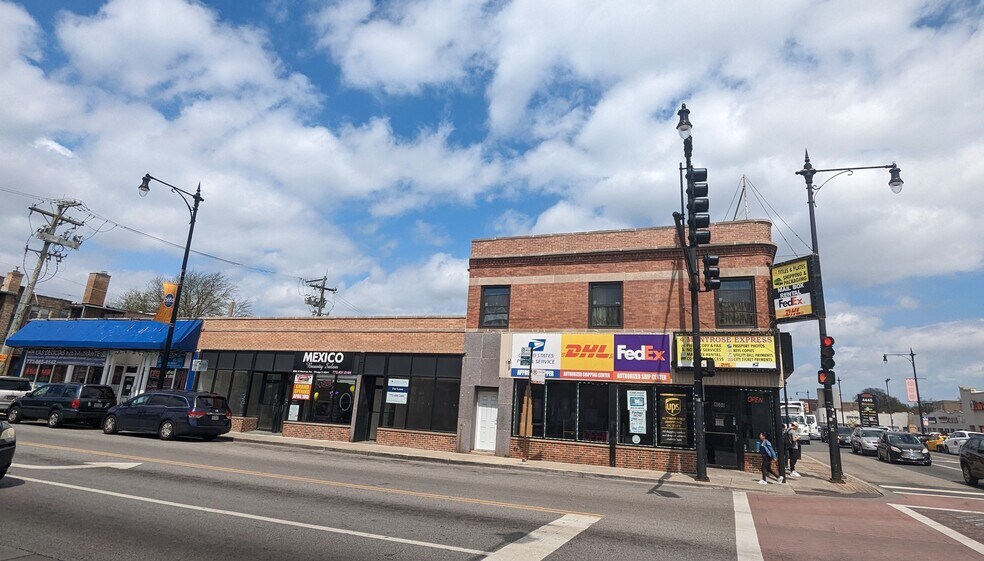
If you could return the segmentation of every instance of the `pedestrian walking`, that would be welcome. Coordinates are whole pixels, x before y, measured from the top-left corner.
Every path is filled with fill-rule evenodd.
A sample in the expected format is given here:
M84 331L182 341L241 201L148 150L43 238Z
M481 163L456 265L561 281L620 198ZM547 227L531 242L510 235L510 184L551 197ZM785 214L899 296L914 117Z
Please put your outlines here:
M795 470L796 464L801 455L801 444L799 441L799 427L798 423L794 421L790 425L784 432L783 440L783 444L787 452L789 464L789 476L794 477L800 477L800 474Z
M761 480L757 483L762 484L768 484L768 475L772 474L780 485L785 482L783 477L773 471L771 462L777 458L777 454L771 442L769 441L765 432L760 432L759 436L760 442L759 451L762 457L761 474Z

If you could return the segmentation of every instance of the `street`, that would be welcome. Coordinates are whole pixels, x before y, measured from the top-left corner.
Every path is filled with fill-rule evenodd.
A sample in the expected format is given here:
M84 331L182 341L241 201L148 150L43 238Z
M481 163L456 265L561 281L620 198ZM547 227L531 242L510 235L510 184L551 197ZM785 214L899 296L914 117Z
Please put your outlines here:
M736 559L734 504L731 491L683 486L664 486L546 474L517 474L507 470L450 466L234 443L228 440L163 442L151 437L108 435L86 428L49 429L39 424L20 424L15 465L0 485L3 545L59 559L146 560L187 558L228 559L544 559L629 559ZM32 469L17 466L80 466L89 461L140 464L130 468Z
M166 442L148 436L104 435L101 431L73 426L53 431L41 424L18 424L18 447L15 464L0 485L0 561L20 558L77 560L250 559L601 559L607 560L666 559L758 560L846 558L862 551L867 559L893 559L901 554L953 560L980 559L984 550L984 491L961 484L955 456L934 455L933 467L888 465L873 458L843 454L845 472L877 484L885 496L835 496L807 492L806 480L829 477L825 445L809 445L798 468L804 477L788 484L793 493L776 494L777 486L750 492L689 484L653 483L479 466L453 465L245 443L225 438L212 442L190 439Z

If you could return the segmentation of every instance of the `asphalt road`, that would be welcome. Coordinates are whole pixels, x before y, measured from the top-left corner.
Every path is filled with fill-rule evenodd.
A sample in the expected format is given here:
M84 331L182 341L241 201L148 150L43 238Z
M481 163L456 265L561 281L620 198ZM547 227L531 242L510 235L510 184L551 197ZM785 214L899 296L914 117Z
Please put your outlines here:
M594 559L607 561L649 559L736 560L735 495L728 490L666 484L656 485L564 474L531 473L493 467L448 465L216 440L161 441L149 436L109 435L87 428L49 429L41 424L19 424L16 462L0 485L0 559L12 558L9 548L63 560L132 560L199 559L218 560L395 559Z
M931 453L933 462L931 466L904 464L891 464L877 460L876 456L854 455L849 447L844 447L840 449L843 470L845 474L853 475L873 484L892 490L896 487L907 487L969 491L974 489L963 483L958 456L935 452ZM802 447L803 454L829 465L829 451L826 443L815 441L810 445Z

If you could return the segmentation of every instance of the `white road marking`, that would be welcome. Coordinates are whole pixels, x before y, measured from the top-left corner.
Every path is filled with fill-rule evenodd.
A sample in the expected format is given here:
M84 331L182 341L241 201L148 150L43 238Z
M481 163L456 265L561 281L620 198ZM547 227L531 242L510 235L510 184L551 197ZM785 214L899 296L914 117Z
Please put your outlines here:
M85 464L78 465L62 466L34 465L29 465L12 463L10 467L31 470L58 470L81 469L105 467L117 469L129 469L141 465L141 463L109 462L85 462Z
M962 496L946 495L936 494L924 492L914 492L896 491L896 494L904 495L917 496L929 497L944 498L966 500L976 500L980 501L984 500L984 497L966 497Z
M737 556L738 561L760 561L764 560L746 493L739 491L733 491Z
M946 493L964 495L974 495L984 497L984 493L981 492L969 491L952 490L936 488L923 488L899 486L882 485L881 487L886 489L912 491L930 492L939 493Z
M355 531L262 516L238 512L191 505L91 488L24 477L15 476L25 481L125 499L184 509L272 523L339 534L348 535L371 539L466 553L474 555L490 555L490 552L452 546Z
M953 539L980 554L984 554L984 544L976 541L956 531L913 511L911 507L894 504L888 504L891 506L920 522L938 531L948 537ZM934 508L931 510L937 510L948 511L952 509L944 509ZM968 512L966 511L953 511L956 512ZM926 507L917 507L920 508L928 508Z
M568 514L538 529L515 542L509 544L488 556L487 559L498 561L538 561L544 559L565 544L599 520L599 517L575 514Z

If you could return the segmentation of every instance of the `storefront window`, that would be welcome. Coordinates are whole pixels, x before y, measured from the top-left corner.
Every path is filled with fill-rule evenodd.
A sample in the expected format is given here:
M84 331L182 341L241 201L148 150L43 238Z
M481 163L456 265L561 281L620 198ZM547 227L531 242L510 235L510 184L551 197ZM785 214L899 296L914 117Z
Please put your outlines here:
M311 397L309 422L341 424L350 424L352 417L356 376L337 376L333 374L320 374L316 377Z
M545 391L545 404L546 408L545 419L545 428L544 437L571 440L576 440L577 398L577 384L570 382L547 381Z
M545 384L531 384L531 393L533 417L532 424L532 435L536 437L542 437L544 433L544 410ZM526 389L530 385L528 380L517 380L514 385L515 394L513 401L514 405L512 429L512 434L515 436L519 434L519 429L521 422L522 403Z
M458 416L458 409L460 389L460 380L445 379L437 378L435 382L431 431L452 432L456 431Z
M609 438L609 383L578 382L578 440L590 442L608 442Z
M653 391L651 386L623 384L619 386L619 443L623 444L644 445L652 446L654 442L654 424L656 416L654 410Z
M228 402L233 415L240 416L244 413L247 396L247 391L249 383L249 371L236 370L233 375L232 385L229 393L227 396Z
M742 417L744 430L743 434L744 450L749 451L757 451L759 442L758 437L759 432L765 432L774 444L781 441L778 437L775 429L774 420L775 406L772 392L751 390L743 391L744 399Z
M654 390L656 403L657 445L669 447L694 447L693 420L693 402L690 390L682 388L660 388Z

